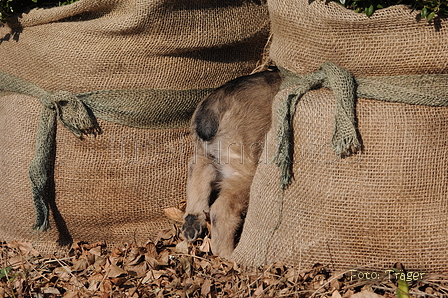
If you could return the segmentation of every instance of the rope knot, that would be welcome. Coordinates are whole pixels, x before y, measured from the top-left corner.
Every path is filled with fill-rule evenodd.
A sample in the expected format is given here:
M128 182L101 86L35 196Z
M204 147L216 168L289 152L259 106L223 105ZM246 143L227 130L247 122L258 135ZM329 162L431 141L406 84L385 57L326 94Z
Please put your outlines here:
M293 126L292 121L298 101L307 92L315 88L325 87L333 91L336 100L335 117L335 127L332 142L332 147L336 154L343 156L351 155L361 148L356 128L355 104L356 98L356 86L355 81L351 74L346 70L331 62L327 62L322 64L318 71L305 75L301 75L295 74L285 69L280 69L284 77L284 81L281 88L291 88L289 93L280 105L278 109L277 151L274 160L281 172L280 184L283 189L287 188L293 178L292 163L293 145Z
M100 132L94 116L77 96L67 91L57 91L55 92L48 92L46 96L41 97L41 103L46 107L56 111L59 119L65 127L71 131L76 136L80 139L83 135L92 134L96 134Z

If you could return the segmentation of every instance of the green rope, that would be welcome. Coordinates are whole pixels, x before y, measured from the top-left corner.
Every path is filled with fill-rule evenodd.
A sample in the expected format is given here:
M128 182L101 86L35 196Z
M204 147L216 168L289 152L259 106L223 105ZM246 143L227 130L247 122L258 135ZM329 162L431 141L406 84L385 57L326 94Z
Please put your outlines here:
M43 137L36 139L36 150L35 155L29 167L29 175L31 182L31 188L36 211L36 223L33 227L37 230L42 231L49 229L48 220L48 216L49 212L47 199L51 194L48 193L48 183L52 176L51 162L49 162L51 156L52 144L54 144L56 131L54 128L56 124L56 113L50 109L43 107L38 125L37 134Z
M277 111L278 120L277 137L277 149L274 160L280 171L280 187L284 190L292 183L293 175L293 119L297 103L304 94L310 90L323 87L327 88L333 91L336 100L334 133L331 142L334 152L343 157L357 152L362 147L357 130L356 119L356 98L367 98L391 102L439 107L448 106L448 74L435 74L371 77L354 78L348 71L330 62L325 62L317 72L305 75L295 74L285 69L280 69L285 79L281 89L290 89L286 97L280 104Z
M0 71L0 91L20 93L38 98L43 106L39 117L36 135L36 152L29 168L29 173L33 198L36 211L36 223L33 228L42 232L49 228L49 199L54 191L54 181L53 181L57 119L76 136L80 138L86 135L101 133L96 118L123 125L140 128L153 128L162 129L188 127L191 116L200 100L214 89L168 90L143 89L115 90L107 90L83 93L76 95L66 91L49 92L33 83L13 75Z

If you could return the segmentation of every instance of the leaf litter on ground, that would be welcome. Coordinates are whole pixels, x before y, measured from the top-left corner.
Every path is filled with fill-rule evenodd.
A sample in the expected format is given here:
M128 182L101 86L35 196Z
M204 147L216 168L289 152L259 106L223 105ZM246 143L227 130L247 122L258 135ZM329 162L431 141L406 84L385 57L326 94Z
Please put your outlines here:
M182 238L178 226L181 213L171 208L168 213L173 217L173 228L160 231L156 239L140 246L131 243L110 249L102 242L89 244L82 242L74 243L68 253L62 257L40 254L28 243L16 241L9 243L0 243L0 297L61 297L65 298L98 297L102 298L117 297L259 297L370 298L396 297L397 282L389 279L361 280L352 278L352 273L331 270L331 264L325 266L318 264L308 269L295 268L277 262L258 268L247 268L236 263L213 255L210 250L210 238L207 236L190 244ZM448 271L438 274L428 274L425 278L409 283L409 297L448 297Z

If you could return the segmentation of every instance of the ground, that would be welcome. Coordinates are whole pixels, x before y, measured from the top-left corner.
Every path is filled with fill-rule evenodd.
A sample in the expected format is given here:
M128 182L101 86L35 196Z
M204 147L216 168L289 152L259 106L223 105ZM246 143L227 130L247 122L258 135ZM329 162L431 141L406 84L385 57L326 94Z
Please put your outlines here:
M373 279L352 277L360 272L353 271L337 272L318 264L307 270L300 270L278 263L267 265L261 268L246 268L234 262L219 258L210 254L210 240L208 236L193 243L187 243L179 234L179 213L174 209L169 209L166 214L174 221L171 229L161 231L154 242L148 242L144 248L129 243L108 251L104 243L75 243L65 257L46 256L33 249L31 244L22 242L0 243L0 297L100 297L104 298L113 297L297 297L366 298L397 297L397 280L392 276ZM400 289L409 285L410 297L448 297L448 271L441 274L428 274L418 278L410 274L409 282L400 285ZM405 298L409 297L398 288L398 294Z

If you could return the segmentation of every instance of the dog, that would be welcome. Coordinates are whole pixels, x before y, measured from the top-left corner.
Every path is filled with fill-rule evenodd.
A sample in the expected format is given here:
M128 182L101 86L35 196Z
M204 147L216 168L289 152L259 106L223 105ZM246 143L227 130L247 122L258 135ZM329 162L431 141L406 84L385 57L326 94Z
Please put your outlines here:
M187 186L187 201L182 232L187 241L193 241L202 236L206 228L206 219L209 214L211 225L211 249L214 254L226 258L230 257L238 241L249 202L249 191L263 148L264 138L271 125L272 102L280 87L282 80L280 73L275 67L265 71L237 78L221 86L200 102L193 115L191 127L195 140L198 145L194 156L190 159Z

